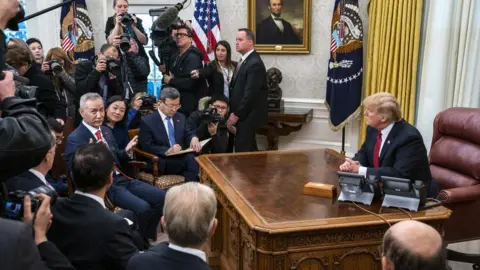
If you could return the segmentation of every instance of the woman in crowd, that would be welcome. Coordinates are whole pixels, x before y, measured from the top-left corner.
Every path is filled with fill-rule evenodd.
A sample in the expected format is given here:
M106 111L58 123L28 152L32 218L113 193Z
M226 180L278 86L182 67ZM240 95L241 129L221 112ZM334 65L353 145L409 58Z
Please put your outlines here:
M26 42L35 59L35 62L41 65L43 63L44 59L43 45L42 44L39 39L33 38L29 38Z
M221 40L216 44L215 53L215 60L208 63L205 68L198 70L193 70L191 74L193 78L197 79L200 78L206 78L209 84L209 90L208 95L213 96L224 95L229 99L229 84L235 70L237 63L231 60L231 56L232 54L230 45L227 41Z
M74 121L75 113L75 109L74 100L75 96L76 88L74 77L75 68L74 64L68 57L64 50L60 47L56 47L49 50L45 58L45 60L42 64L41 69L49 78L52 82L59 98L67 104L67 116L72 118ZM50 61L57 61L61 66L53 65L49 64ZM51 66L55 66L52 71Z
M142 24L142 20L133 15L132 16L133 23L129 24L124 24L121 22L123 14L128 13L129 4L128 0L113 0L113 7L115 12L113 16L108 18L106 23L105 30L106 38L108 43L113 44L116 37L120 36L125 33L130 35L139 45L139 52L141 56L148 58L148 57L143 46L148 43L148 38Z
M28 45L24 40L17 38L10 38L7 44L7 48L19 47L24 49L29 52L32 62L35 62L35 58Z
M42 71L40 65L39 65L32 61L30 51L20 47L9 47L5 57L6 63L16 69L19 75L28 78L29 82L28 86L33 86L37 87L35 96L39 104L38 109L45 117L53 117L63 125L66 117L66 104L59 99L52 83Z
M106 108L104 125L111 129L115 139L118 148L124 150L130 140L129 139L127 123L127 104L122 96L117 95L109 98L106 103Z

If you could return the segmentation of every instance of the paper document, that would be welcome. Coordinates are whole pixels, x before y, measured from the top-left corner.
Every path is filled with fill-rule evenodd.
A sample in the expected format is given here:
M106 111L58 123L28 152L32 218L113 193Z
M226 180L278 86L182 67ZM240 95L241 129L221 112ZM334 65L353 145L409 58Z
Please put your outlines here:
M187 148L189 149L182 150L178 152L174 153L168 154L165 156L170 156L179 155L187 153L194 152L192 148ZM201 141L200 142L201 148L211 140L211 138Z

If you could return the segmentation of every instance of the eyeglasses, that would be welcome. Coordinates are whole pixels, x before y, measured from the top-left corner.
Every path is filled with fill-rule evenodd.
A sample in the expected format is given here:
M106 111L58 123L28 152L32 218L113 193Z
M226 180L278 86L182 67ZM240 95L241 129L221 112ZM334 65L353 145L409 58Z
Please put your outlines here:
M215 109L225 111L229 108L226 106L216 105L212 105Z
M163 103L164 105L171 109L175 109L179 110L177 109L181 108L181 105L179 104L175 105L173 104L169 104Z
M190 36L188 34L184 33L177 33L174 35L178 38L179 38Z

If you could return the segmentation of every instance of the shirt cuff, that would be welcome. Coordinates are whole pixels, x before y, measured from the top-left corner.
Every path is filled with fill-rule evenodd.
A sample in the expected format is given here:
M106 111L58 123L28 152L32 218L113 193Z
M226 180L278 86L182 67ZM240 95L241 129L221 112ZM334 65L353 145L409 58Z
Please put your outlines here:
M127 152L128 157L131 159L133 159L133 150L129 152Z
M359 170L358 174L361 175L366 178L367 172L367 167L360 166L359 169Z

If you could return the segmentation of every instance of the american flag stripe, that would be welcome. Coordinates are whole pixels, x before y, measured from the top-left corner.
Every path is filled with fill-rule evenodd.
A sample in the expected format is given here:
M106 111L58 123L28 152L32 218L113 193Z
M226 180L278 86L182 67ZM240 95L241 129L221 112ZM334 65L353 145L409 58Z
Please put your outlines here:
M69 38L67 34L62 41L62 43L61 45L63 50L67 52L69 51L73 51L74 49L74 44L70 38Z
M208 62L215 59L214 50L217 42L221 39L220 30L220 25L218 11L216 3L216 0L196 0L195 3L194 17L192 21L193 31L193 39L195 46L203 52L204 56L204 61Z
M333 36L332 34L332 36L330 50L332 52L333 52L337 49L336 42Z

